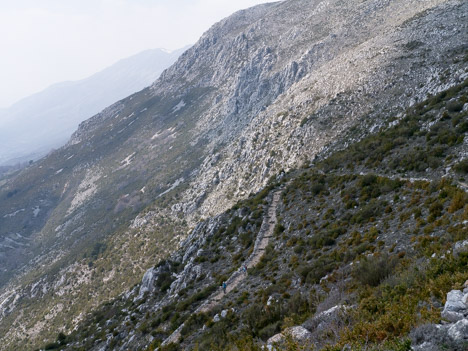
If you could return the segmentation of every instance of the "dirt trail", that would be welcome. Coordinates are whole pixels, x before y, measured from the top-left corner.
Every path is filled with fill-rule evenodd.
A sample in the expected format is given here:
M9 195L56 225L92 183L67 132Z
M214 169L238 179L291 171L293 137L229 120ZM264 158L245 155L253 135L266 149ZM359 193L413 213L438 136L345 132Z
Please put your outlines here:
M273 197L263 221L255 242L254 248L250 256L243 263L247 268L251 268L258 264L267 246L272 235L277 222L276 212L282 190L282 189L273 193ZM225 294L220 286L205 302L196 309L194 313L208 312L216 306ZM242 266L233 273L226 282L226 294L228 294L238 286L240 282L246 278L246 273L242 272ZM181 338L181 331L184 326L183 322L162 344L163 346L171 343L175 343Z
M363 176L368 175L375 175L379 177L387 178L393 180L399 179L403 181L408 181L412 183L419 181L426 182L431 182L440 180L445 177L443 176L440 178L415 177L406 177L401 175L389 174L384 174L372 172L365 173L361 171L358 175L357 172L355 175ZM464 182L456 180L453 180L456 185L464 191L468 191L468 184ZM337 172L336 174L341 176L344 175L349 175L353 173ZM326 173L319 169L318 173L324 174Z
M257 236L253 251L244 263L247 268L251 268L258 264L269 241L273 234L274 229L277 223L276 210L280 197L281 191L275 192L267 213L263 220L260 230ZM206 312L214 308L225 294L220 287L210 298L195 311L195 313ZM227 286L226 290L226 294L234 290L241 281L245 279L246 273L242 272L241 268L240 268L232 274L226 282Z

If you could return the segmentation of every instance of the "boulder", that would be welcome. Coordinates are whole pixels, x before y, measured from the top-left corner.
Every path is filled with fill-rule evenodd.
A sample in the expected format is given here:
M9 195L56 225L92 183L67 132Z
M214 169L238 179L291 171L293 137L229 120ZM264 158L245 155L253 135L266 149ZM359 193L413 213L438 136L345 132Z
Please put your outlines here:
M280 346L285 340L286 336L290 336L294 340L302 344L306 343L311 339L312 335L308 330L301 326L295 326L286 329L281 333L275 335L268 339L267 346L268 350L275 350L274 346Z
M448 330L448 334L455 342L459 342L468 341L468 319L462 319L457 322L449 327Z
M304 342L308 340L311 336L311 334L308 330L301 326L293 326L295 327L288 328L286 331L286 333L290 333L290 334L293 338L294 339L300 342Z
M412 342L412 351L439 351L443 349L450 350L466 350L466 346L468 342L468 291L452 290L447 295L447 300L441 315L444 319L449 321L449 323L441 324L429 324L420 326L412 331L410 335Z
M451 322L457 322L463 319L468 313L468 307L464 301L466 301L465 295L462 291L458 290L451 290L447 295L447 300L445 304L444 308L442 312L442 318L443 318Z
M138 300L142 299L145 293L154 291L155 288L154 285L156 277L156 270L153 268L149 268L145 273L143 277L138 296L133 300Z
M349 307L341 304L330 308L317 314L312 318L303 323L303 327L311 331L316 332L328 332L332 325L336 325L338 323L343 320L344 314Z
M455 244L453 250L453 254L456 258L460 253L468 251L468 240L464 240L466 241L460 241L456 243Z

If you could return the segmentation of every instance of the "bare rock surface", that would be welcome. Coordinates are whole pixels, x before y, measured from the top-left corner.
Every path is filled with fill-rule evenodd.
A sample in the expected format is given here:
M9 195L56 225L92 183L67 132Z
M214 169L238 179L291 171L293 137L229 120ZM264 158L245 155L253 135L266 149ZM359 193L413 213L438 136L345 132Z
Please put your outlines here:
M412 332L413 350L418 351L428 350L433 351L437 351L446 349L455 350L463 350L466 346L468 342L468 292L463 292L459 290L452 290L447 295L447 299L441 315L443 319L450 323L431 325L425 325L416 329Z

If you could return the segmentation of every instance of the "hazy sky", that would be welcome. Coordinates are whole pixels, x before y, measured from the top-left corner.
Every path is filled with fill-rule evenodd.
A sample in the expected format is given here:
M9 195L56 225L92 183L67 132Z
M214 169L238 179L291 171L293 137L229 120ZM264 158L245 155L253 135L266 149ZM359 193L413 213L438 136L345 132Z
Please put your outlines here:
M0 107L7 107L19 99L41 90L56 82L81 79L95 73L121 59L147 49L162 48L173 50L195 42L212 24L238 10L272 0L0 0Z

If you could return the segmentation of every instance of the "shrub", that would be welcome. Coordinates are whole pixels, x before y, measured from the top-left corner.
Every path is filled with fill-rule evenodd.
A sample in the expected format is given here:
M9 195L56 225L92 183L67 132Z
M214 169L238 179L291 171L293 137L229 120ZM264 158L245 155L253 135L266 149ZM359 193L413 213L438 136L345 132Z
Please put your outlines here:
M325 276L336 268L338 264L333 258L327 257L322 256L311 265L303 267L299 270L299 274L303 277L302 281L310 284L314 284L319 283L321 278Z
M158 286L163 293L167 291L170 287L175 278L173 278L171 272L166 272L161 272L156 282L156 286Z
M281 330L281 322L277 321L277 322L272 323L261 329L258 333L258 335L261 339L266 340L270 337L280 332Z
M158 349L161 351L179 351L180 349L181 348L177 345L173 343L170 343L170 344L163 346L162 346Z
M458 101L451 101L453 102L449 102L446 107L449 112L459 112L463 110L463 108L464 104Z
M365 285L373 286L377 286L386 278L391 275L393 271L397 264L397 258L393 257L389 257L388 255L384 255L380 257L371 256L371 258L365 258L354 268L353 275L358 281Z
M280 234L284 232L285 228L281 223L277 223L274 229L274 234L275 236L279 236Z
M325 185L321 183L316 183L311 186L311 189L310 189L313 195L318 195L324 191L325 189Z
M461 191L457 191L453 197L450 205L448 209L448 212L452 213L455 212L460 209L464 208L465 205L467 201L465 192Z
M107 246L105 243L98 242L97 244L96 242L90 254L90 256L92 260L96 260L100 254L101 254L106 250Z
M367 204L357 213L353 216L352 221L353 223L357 223L359 224L369 222L372 218L376 217L382 213L383 213L383 208L385 208L387 204L377 202L373 199Z
M204 313L199 313L197 314L192 314L187 320L184 324L184 326L181 331L181 335L183 336L187 335L196 330L201 329L204 324L209 320L208 316Z
M57 342L61 345L65 345L67 342L67 336L62 332L60 332L57 337Z
M450 350L462 350L463 348L462 342L457 343L449 336L446 329L439 328L435 325L431 324L426 324L420 326L411 332L410 336L412 340L415 345L420 345L426 342L441 347L441 349Z
M60 346L60 344L55 342L54 343L50 343L46 345L44 349L47 350L55 350L59 348Z
M369 186L376 183L377 181L377 176L373 174L367 174L361 178L360 183L361 187Z
M466 121L464 122L461 123L461 124L457 126L456 131L460 134L462 134L468 131L468 122Z
M466 159L461 161L454 166L455 171L459 173L466 174L468 174L468 159Z

